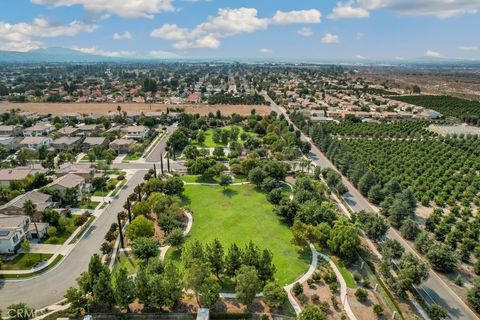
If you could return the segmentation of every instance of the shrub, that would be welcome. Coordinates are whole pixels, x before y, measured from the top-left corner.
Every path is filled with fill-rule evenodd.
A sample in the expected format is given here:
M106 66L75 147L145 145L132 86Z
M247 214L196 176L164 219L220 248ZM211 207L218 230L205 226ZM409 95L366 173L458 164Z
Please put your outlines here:
M173 229L168 235L165 240L166 243L173 246L180 245L184 240L183 230L180 228L175 228L177 229Z
M297 297L301 294L303 294L303 288L302 284L299 283L295 283L293 287L293 291L296 297L297 295Z
M320 302L320 298L317 294L313 294L311 298L312 298L312 302L316 304L318 304Z
M133 254L137 257L141 259L146 260L157 255L158 253L158 243L155 239L144 237L138 237L140 238L136 238L133 242L132 247Z
M383 315L383 309L381 305L376 304L374 305L373 306L373 311L376 316L379 317Z
M111 242L104 242L101 247L101 252L104 254L109 254L111 253L113 249L113 244L112 246Z
M355 291L355 295L358 300L359 301L363 302L367 300L368 296L368 292L365 289L359 288Z
M362 277L360 273L358 271L354 271L356 272L353 272L353 276L356 282L359 282L360 281Z

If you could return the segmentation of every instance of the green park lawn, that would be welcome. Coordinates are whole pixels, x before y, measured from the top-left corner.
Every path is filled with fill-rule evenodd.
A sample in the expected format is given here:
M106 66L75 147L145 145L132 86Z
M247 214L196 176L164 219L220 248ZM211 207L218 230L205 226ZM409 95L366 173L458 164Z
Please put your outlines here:
M282 222L274 212L273 207L266 199L266 194L257 191L255 187L250 185L238 186L231 186L224 192L222 187L216 186L186 185L184 199L186 207L192 212L194 218L192 229L186 241L199 240L204 244L217 238L221 241L226 252L231 244L235 243L243 248L251 239L260 249L269 249L273 254L273 259L277 270L276 277L282 285L289 284L302 274L307 271L311 256L310 252L305 252L291 244L292 234L288 226ZM167 256L178 260L178 251L170 250Z
M222 143L221 142L217 143L213 141L213 137L214 129L211 128L205 131L205 141L203 144L199 144L195 139L192 143L192 144L198 147L205 148L226 147L226 145ZM242 127L238 126L239 130L240 129L239 133L239 137L238 141L241 143L240 135L244 132ZM232 126L228 126L226 127L222 127L225 128L229 128ZM247 133L248 135L252 135L252 133Z
M32 268L36 264L43 261L46 261L52 257L52 254L30 253L20 253L17 257L10 261L4 261L2 265L2 270L28 270Z
M217 176L212 179L205 179L200 175L184 175L186 176L181 176L181 178L184 182L191 183L219 183L220 180L218 176ZM245 177L241 176L235 177L234 178L234 183L239 183L246 182L249 180Z

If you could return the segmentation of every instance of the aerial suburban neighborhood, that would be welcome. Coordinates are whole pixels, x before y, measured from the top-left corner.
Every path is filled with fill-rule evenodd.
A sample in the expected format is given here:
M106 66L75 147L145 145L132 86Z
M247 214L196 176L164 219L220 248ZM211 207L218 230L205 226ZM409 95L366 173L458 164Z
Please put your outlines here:
M478 29L478 1L355 0L346 2L272 1L212 1L136 0L5 0L0 11L0 319L91 319L400 320L480 320L480 60L478 44L468 44Z

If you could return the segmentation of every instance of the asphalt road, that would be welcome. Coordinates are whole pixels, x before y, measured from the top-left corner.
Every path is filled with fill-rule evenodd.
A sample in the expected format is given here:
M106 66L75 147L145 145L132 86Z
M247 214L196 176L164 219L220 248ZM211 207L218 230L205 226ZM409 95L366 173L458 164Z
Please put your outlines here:
M112 223L117 221L116 213L123 210L123 206L129 194L133 192L135 186L142 182L146 170L139 170L132 177L125 186L119 193L117 197L107 208L103 213L92 225L88 233L81 238L70 254L59 264L55 267L47 272L30 279L11 281L0 281L0 309L5 311L8 306L14 303L23 302L30 306L38 309L55 303L62 299L65 293L70 286L76 285L76 278L84 271L88 270L88 264L92 255L96 253L100 253L100 247L104 240L105 235L109 229Z
M160 154L165 154L166 146L166 144L169 138L177 128L176 126L168 126L167 129L167 133L162 139L155 147L151 153L146 157L146 161L149 162L160 162Z
M479 319L478 317L445 282L436 272L430 270L428 279L419 286L417 286L418 291L429 304L435 303L445 308L449 312L451 319L468 320ZM349 190L343 197L346 203L355 211L359 211L364 210L369 211L378 212L378 208L370 204L352 184L343 176L342 180ZM310 138L306 136L302 132L302 139L310 142L312 147L308 156L317 164L322 168L331 168L338 171L335 167L315 145ZM406 250L420 256L401 236L395 228L390 228L386 237L399 241ZM276 104L269 96L263 93L266 100L270 102L273 109L278 114L283 114L289 123L293 124L284 109Z

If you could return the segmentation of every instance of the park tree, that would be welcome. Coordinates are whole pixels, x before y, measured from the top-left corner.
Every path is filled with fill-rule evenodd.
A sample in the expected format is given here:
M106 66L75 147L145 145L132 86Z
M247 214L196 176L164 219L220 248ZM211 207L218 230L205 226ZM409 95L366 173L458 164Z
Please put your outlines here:
M185 269L184 276L184 281L185 287L194 291L196 300L199 307L202 307L199 297L199 294L205 282L211 274L211 270L205 261L197 260L192 262L189 267Z
M113 289L113 293L115 300L116 304L122 308L126 308L128 312L128 305L133 302L135 297L134 292L135 285L133 281L129 276L127 271L124 267L120 267L113 275L112 283Z
M70 287L64 296L71 305L71 307L77 310L81 309L82 308L86 308L88 301L86 297L85 298L85 293L79 289L74 287Z
M455 252L451 247L444 243L440 244L436 244L432 245L426 254L427 258L434 269L438 271L445 272L450 272L454 271L457 267L458 261L458 257Z
M269 281L273 280L276 270L275 264L274 266L273 261L273 257L272 253L268 249L264 249L259 259L257 268L259 279L262 283L263 284L267 283Z
M187 242L184 246L182 252L181 260L184 267L188 268L192 265L199 262L200 261L205 263L206 259L205 251L201 243L197 240L189 242Z
M96 275L98 278L93 287L93 293L94 301L99 304L107 304L110 308L115 301L114 293L112 287L110 279L110 275L108 271L102 271L100 274Z
M203 306L207 308L211 308L216 304L220 297L221 287L221 286L217 280L211 278L207 278L204 282L199 288L199 294L201 295L201 299L202 305Z
M242 303L248 306L252 305L255 298L256 294L260 289L260 282L257 271L253 266L242 265L238 271L236 277L236 282L235 291L237 299Z
M230 175L223 173L221 173L219 179L219 185L223 187L224 190L233 183L233 179Z
M361 211L354 215L356 221L358 221L368 237L374 241L378 241L385 236L386 232L388 231L389 227L384 218L372 212Z
M132 250L134 255L139 258L143 260L147 260L152 257L156 256L158 253L158 242L156 239L144 237L139 237L134 240L132 246Z
M429 306L427 310L428 315L431 320L441 320L448 319L449 317L447 310L444 309L444 308L437 304L433 304Z
M234 243L230 246L224 263L225 265L225 274L230 277L233 277L239 269L241 267L242 263L241 256L242 258L242 252L240 248Z
M146 266L143 264L141 265L140 265L139 269L135 278L135 297L138 298L139 302L147 306L149 305L149 299L151 291L150 282L150 275L148 274Z
M335 224L332 229L330 239L326 242L332 251L349 260L353 260L355 258L358 249L360 245L360 240L357 229L354 225L347 221L346 219L340 218Z
M214 239L211 243L207 244L205 250L205 254L208 261L209 265L213 272L216 276L219 281L220 279L220 275L223 271L225 266L224 255L224 251L223 247L221 243L218 239Z
M135 239L142 237L146 237L148 238L153 236L154 234L154 226L152 221L143 216L137 216L128 226L126 231L126 235L131 241L135 241Z
M263 298L266 304L270 307L279 308L277 307L283 306L287 299L287 294L285 290L277 283L272 281L266 284L263 290Z

